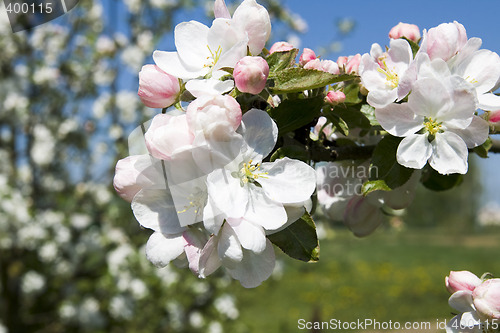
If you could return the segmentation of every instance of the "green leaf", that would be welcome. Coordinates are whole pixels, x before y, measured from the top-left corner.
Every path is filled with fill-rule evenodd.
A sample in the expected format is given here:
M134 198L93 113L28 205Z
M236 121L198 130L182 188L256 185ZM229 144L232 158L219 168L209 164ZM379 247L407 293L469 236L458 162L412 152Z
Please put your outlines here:
M375 149L372 158L370 172L370 180L384 180L386 184L390 189L394 189L405 184L411 176L414 170L414 169L407 168L399 164L396 159L396 155L399 144L402 139L394 136L386 135L379 143Z
M349 132L349 126L341 117L336 114L332 112L325 112L325 116L332 124L334 128L334 130L337 130L343 134L343 135L348 136Z
M307 262L318 262L320 250L316 230L315 224L311 216L306 212L301 218L283 230L267 236L270 241L281 249L286 254L292 258Z
M474 148L473 150L476 154L482 158L488 158L488 153L491 148L493 144L493 142L491 138L489 136L488 139L481 145Z
M434 191L443 191L448 190L461 184L463 180L463 174L456 174L444 175L440 174L435 170L430 167L428 167L425 171L422 178L423 179L422 184L427 188Z
M304 146L292 145L287 145L289 146L284 146L277 149L271 156L270 161L273 162L278 159L280 159L286 157L299 160L306 162L309 160L309 155Z
M345 74L341 75L336 75L321 71L294 67L296 68L287 68L270 75L270 78L274 80L274 86L270 88L273 93L294 93L324 87L330 84L351 80L358 77L357 76Z
M351 129L353 128L370 129L371 127L370 122L366 116L360 111L360 107L353 106L349 106L343 107L345 106L338 105L333 109L333 113L337 114L341 118L344 120Z
M354 82L344 87L343 91L346 97L344 104L357 104L363 101L359 98L360 85L356 82Z
M295 59L299 51L298 49L291 49L293 50L282 52L275 52L269 55L266 60L267 60L269 67L271 73L277 72L286 68L291 67L295 65Z
M371 126L380 126L380 125L375 116L375 108L374 108L368 104L363 104L360 109L360 112L364 114L365 116L369 121Z
M280 136L288 132L293 131L306 125L312 122L315 118L320 116L322 106L324 104L322 96L316 96L316 97L304 99L288 99L281 102L278 107L274 108L269 111L270 115L276 122L278 126Z
M362 192L364 196L368 195L370 193L378 190L387 191L391 191L391 189L386 183L384 180L372 180L374 181L369 181L365 182L362 186Z

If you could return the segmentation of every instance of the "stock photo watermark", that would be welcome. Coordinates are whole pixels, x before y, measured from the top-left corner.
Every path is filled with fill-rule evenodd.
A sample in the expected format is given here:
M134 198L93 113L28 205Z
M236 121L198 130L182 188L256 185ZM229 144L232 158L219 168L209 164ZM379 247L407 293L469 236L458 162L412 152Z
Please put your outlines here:
M4 0L5 7L12 30L14 33L30 29L50 21L65 14L72 9L78 4L79 0Z

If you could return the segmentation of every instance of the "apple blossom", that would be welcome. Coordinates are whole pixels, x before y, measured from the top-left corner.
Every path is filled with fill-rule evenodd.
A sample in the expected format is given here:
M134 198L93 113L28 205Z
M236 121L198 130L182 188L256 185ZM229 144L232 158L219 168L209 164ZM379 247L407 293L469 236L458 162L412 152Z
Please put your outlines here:
M304 48L304 49L299 59L299 63L302 67L303 66L310 61L316 59L317 57L314 51L308 48Z
M269 71L269 66L266 60L261 57L246 56L238 61L234 68L233 75L236 86L240 91L257 95L265 88Z
M333 90L328 92L326 98L325 96L325 101L329 104L333 106L344 102L346 98L345 94L341 91L340 90L338 91Z
M474 90L457 77L452 77L448 79L423 78L416 81L407 103L389 105L384 108L379 108L375 110L376 117L382 127L392 135L404 138L399 145L397 152L397 159L398 163L409 168L420 169L424 167L428 160L432 168L442 174L459 173L466 174L468 167L467 161L468 150L481 144L487 139L489 130L487 122L474 115L476 108Z
M149 155L132 155L118 161L116 165L113 185L117 193L126 201L131 202L134 196L143 188L154 185L156 181L161 175L157 165L153 164L154 159Z
M304 69L312 69L327 72L333 74L339 74L340 72L337 63L330 60L325 60L315 59L308 62L308 63L304 65Z
M421 36L420 31L417 25L404 23L400 22L390 30L389 35L390 39L398 39L404 37L416 43L420 40Z
M175 77L166 73L157 66L155 65L145 65L139 73L139 87L138 94L142 102L147 106L153 108L164 108L170 106L175 102L179 95L180 87L178 79Z
M367 103L376 108L381 108L386 106L393 102L402 100L411 90L411 85L407 84L407 77L405 76L409 67L413 60L411 48L408 42L402 39L393 39L390 43L390 47L388 52L374 58L372 54L363 54L359 68L359 72L362 83L369 92L367 98ZM373 54L378 55L377 48L372 47Z
M476 309L481 316L487 319L500 319L500 279L490 279L483 282L482 284L475 288L472 294L473 298L473 303Z
M270 55L271 54L275 52L283 52L292 50L294 47L293 45L287 42L282 41L280 42L275 42L271 47L269 51Z
M360 54L356 54L356 55L349 57L347 63L345 64L344 71L349 74L358 73L361 60L361 56Z
M500 110L494 110L496 111L489 112L487 118L488 122L493 125L495 125L495 126L500 124Z
M464 290L473 291L476 287L480 285L482 281L474 274L468 271L451 271L449 275L445 279L446 288L450 293L454 293L458 291Z
M460 52L465 46L468 41L466 31L463 25L455 21L452 23L443 23L433 28L429 29L429 31L425 31L419 52L424 52L428 54L431 60L438 58L448 61L449 60Z
M186 114L174 116L167 114L158 114L153 119L150 126L145 134L146 145L150 153L156 158L165 160L169 160L174 154L183 150L190 149L195 136L189 127Z
M481 320L474 306L473 301L472 292L468 290L460 290L451 295L448 302L451 307L459 311L460 313L447 323L446 329L447 333L460 333L467 332L476 333L482 333Z
M326 140L330 140L333 133L333 126L331 123L327 124L327 120L324 116L320 116L316 124L312 129L310 135L311 139L315 140L315 141L319 139L320 137L320 133L324 133Z

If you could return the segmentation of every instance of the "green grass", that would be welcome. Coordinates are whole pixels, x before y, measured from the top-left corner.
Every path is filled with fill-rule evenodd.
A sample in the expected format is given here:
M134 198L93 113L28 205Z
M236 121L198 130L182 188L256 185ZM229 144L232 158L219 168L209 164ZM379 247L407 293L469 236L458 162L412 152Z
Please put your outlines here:
M349 321L368 318L380 321L434 321L438 319L451 318L452 311L447 302L449 295L444 286L444 279L450 270L469 270L479 275L486 271L500 276L500 232L471 235L452 235L431 229L416 231L408 230L398 233L381 230L365 239L357 239L346 231L335 231L332 238L321 241L321 254L319 263L304 263L293 260L283 255L277 255L284 264L282 279L269 279L256 289L247 290L235 285L231 288L237 297L240 316L235 331L250 332L305 332L298 329L298 319L327 321L334 319Z

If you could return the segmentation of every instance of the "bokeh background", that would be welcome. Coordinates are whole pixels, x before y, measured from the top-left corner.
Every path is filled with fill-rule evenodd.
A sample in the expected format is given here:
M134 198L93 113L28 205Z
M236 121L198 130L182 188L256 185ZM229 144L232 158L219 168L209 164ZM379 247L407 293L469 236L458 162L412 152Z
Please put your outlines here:
M298 332L298 320L314 321L372 319L379 321L434 321L452 317L443 280L449 271L467 269L479 275L487 271L500 276L500 196L499 155L484 159L470 157L470 171L462 185L452 191L437 193L420 188L415 202L405 213L388 219L382 228L368 238L357 239L341 226L317 215L318 231L321 238L321 261L315 264L304 264L280 255L273 276L256 289L246 290L221 272L201 281L187 270L173 266L158 270L145 259L143 248L150 232L139 227L128 204L117 197L111 187L115 162L128 154L127 137L131 131L158 111L143 107L137 97L138 73L143 64L152 63L151 54L155 49L174 50L172 28L180 22L192 19L210 23L212 1L194 0L81 0L77 7L62 17L28 31L12 34L3 3L0 10L0 332ZM368 52L372 43L388 45L388 30L400 21L417 24L421 29L456 20L465 25L469 37L482 37L484 47L500 53L499 19L500 3L496 1L376 1L343 2L324 0L261 0L273 17L273 34L270 41L287 40L299 48L310 47L325 59ZM233 9L240 1L226 1Z

